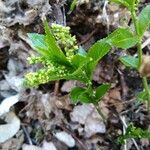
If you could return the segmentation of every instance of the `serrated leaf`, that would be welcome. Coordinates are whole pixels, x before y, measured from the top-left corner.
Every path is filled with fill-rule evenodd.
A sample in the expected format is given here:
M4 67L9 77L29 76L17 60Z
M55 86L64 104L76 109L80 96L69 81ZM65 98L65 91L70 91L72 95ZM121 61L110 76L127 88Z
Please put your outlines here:
M131 56L127 55L129 56L123 56L118 59L125 65L125 66L138 69L138 62L139 62L138 58Z
M86 83L90 80L89 79L86 73L86 67L89 62L90 62L90 58L86 57L87 58L83 61L82 62L78 68L71 74L69 74L69 78L73 80L78 80L83 82Z
M45 40L49 51L52 57L53 61L61 63L61 64L70 65L70 64L62 51L59 47L54 38L51 32L48 24L47 21L44 21L44 27L46 35L45 36Z
M87 64L86 68L86 72L89 78L91 78L93 70L94 70L99 60L101 60L103 56L104 56L108 53L111 48L111 46L104 40L106 39L103 39L98 41L88 50L87 57L91 58L90 59L90 63Z
M71 98L75 104L76 103L79 102L79 101L83 103L92 103L92 99L90 95L91 95L92 91L91 90L79 87L77 87L73 89L70 94Z
M138 34L141 36L143 36L144 32L150 27L150 5L147 6L142 10L137 19Z
M85 89L80 87L76 87L72 89L70 93L70 96L73 102L73 103L77 103L79 101L79 97L84 91L85 93Z
M36 48L40 48L47 49L46 45L45 44L45 36L43 34L33 33L27 33L28 36L31 42L31 45Z
M41 34L33 33L29 33L27 34L30 40L30 44L33 49L34 49L40 54L46 57L50 57L50 54L45 43L45 36Z
M96 88L96 93L95 94L96 100L99 100L107 93L111 86L110 84L104 84Z
M118 48L127 49L132 47L136 45L137 41L138 41L136 36L134 35L133 34L128 28L119 28L117 29L107 37L107 42L112 46L114 46Z
M108 43L106 43L105 39L101 39L103 40L98 41L93 45L91 47L88 51L87 57L88 55L88 57L94 59L92 60L97 62L104 56L108 53L111 47Z
M90 93L86 91L82 93L79 97L80 102L84 103L88 103L86 104L91 103L93 102L91 96L90 98Z
M85 63L83 62L87 60L86 59L88 58L81 55L77 54L73 57L72 62L73 66L77 67L77 68L83 63Z

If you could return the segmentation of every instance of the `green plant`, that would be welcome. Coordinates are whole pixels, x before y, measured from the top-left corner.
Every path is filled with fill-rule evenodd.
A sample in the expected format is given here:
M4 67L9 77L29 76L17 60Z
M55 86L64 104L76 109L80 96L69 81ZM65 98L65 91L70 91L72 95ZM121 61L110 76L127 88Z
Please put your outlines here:
M132 32L132 33L133 37L131 35L130 43L133 39L134 36L134 39L136 39L136 42L132 45L136 44L138 56L136 57L129 55L124 56L120 57L120 61L126 66L137 70L140 74L143 82L144 90L141 92L137 94L137 98L141 101L146 101L147 103L148 110L150 113L150 87L148 84L147 78L150 77L150 72L148 68L145 68L150 66L146 64L150 64L150 57L148 56L144 56L142 50L142 41L144 34L145 31L149 28L150 24L150 5L148 5L141 11L139 15L137 15L138 8L138 4L141 2L138 0L111 0L111 2L114 2L122 5L126 7L130 12L133 25L134 26L130 25L132 26L128 28L128 32ZM126 133L119 138L119 142L122 144L123 143L125 139L132 138L150 138L150 133L148 133L139 128L134 127L133 124L130 124L126 130ZM115 46L118 46L114 44L112 44ZM126 47L123 48L127 49Z
M25 75L26 81L25 79L25 84L28 86L36 87L40 84L47 83L48 81L52 81L64 79L69 80L78 80L86 85L83 87L77 87L72 90L70 94L73 101L75 104L79 101L85 103L93 103L96 107L98 111L104 119L104 116L100 110L97 105L99 101L110 88L110 84L104 84L95 89L92 85L92 74L97 64L102 57L108 53L111 47L107 41L109 39L104 39L97 42L90 48L88 52L86 52L82 49L77 47L75 37L72 37L69 32L70 28L69 27L65 27L58 25L53 25L50 29L46 20L44 23L45 35L34 33L29 33L28 35L31 41L31 46L38 52L38 56L33 55L28 59L30 64L38 64L38 63L43 65L41 69L40 69L35 72L31 72Z
M52 81L64 79L69 80L77 80L85 84L85 87L76 87L72 90L70 94L73 101L75 104L79 101L83 103L93 103L100 114L104 120L104 116L98 106L98 103L110 88L110 84L104 84L96 88L93 87L92 82L92 75L95 68L101 58L108 53L111 47L115 46L119 48L129 48L137 44L137 39L131 31L127 28L119 28L117 29L107 37L98 41L86 52L84 50L77 47L75 38L70 35L68 27L63 27L59 25L55 25L50 28L45 20L44 25L45 31L45 35L34 33L29 33L28 35L31 41L31 46L38 52L39 56L32 56L28 59L30 64L35 64L39 63L43 65L43 67L35 72L31 72L26 75L26 82L25 80L26 85L36 87L40 84L45 83ZM67 43L67 39L69 39Z
M137 8L139 1L132 0L112 0L127 7L131 12L133 20L135 27L135 31L132 31L131 27L125 28L119 28L105 38L98 41L93 45L89 48L88 52L85 51L77 46L75 38L70 35L69 31L69 27L65 27L58 25L53 25L50 29L46 20L44 23L45 35L34 33L27 34L31 41L31 46L38 52L39 56L31 56L29 59L30 64L35 64L39 63L43 65L42 68L33 73L28 73L26 76L26 85L36 87L40 84L45 83L52 81L64 79L69 80L77 80L84 83L85 87L76 87L71 91L70 95L74 103L76 103L79 101L83 103L93 103L101 116L102 116L104 120L104 116L98 106L98 103L110 88L110 84L103 84L96 88L92 84L92 75L95 68L99 61L104 56L110 51L111 47L114 47L123 49L127 49L137 45L138 49L138 57L129 56L121 57L120 59L126 66L134 68L138 70L142 63L142 54L141 43L144 32L148 27L150 22L149 21L150 6L147 6L141 13L137 18L135 12ZM147 78L143 76L143 84L144 82L145 91L148 96L148 103L150 100L150 90L147 82Z
M70 12L72 12L76 6L76 5L78 1L79 0L73 0L70 7Z
M134 123L130 123L127 128L126 131L126 133L118 138L118 143L120 144L124 144L125 140L128 139L132 138L136 139L140 138L138 139L143 138L147 138L145 139L150 138L150 133L147 131L145 131L140 128L135 127L133 124Z
M150 5L148 5L142 10L138 16L137 17L138 4L141 2L138 0L112 0L110 1L115 2L124 6L127 7L131 14L132 21L134 28L130 27L129 27L128 31L132 32L133 35L136 40L136 44L137 48L138 56L136 57L129 55L120 57L120 60L125 66L136 69L138 71L139 71L142 78L144 88L143 92L138 93L137 96L138 99L145 101L148 103L148 109L150 112L150 88L148 84L147 77L149 77L149 72L146 74L143 73L141 67L143 67L145 57L143 56L142 47L142 41L144 34L145 31L149 28L150 24ZM132 38L131 39L132 41Z

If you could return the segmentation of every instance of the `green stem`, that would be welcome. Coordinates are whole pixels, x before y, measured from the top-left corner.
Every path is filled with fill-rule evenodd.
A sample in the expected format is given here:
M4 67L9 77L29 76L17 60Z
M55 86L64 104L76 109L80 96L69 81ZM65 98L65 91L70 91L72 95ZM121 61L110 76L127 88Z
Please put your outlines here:
M143 82L143 83L145 90L148 94L148 102L147 100L148 104L148 111L150 115L150 91L149 86L147 80L147 78L145 77L142 78Z
M102 112L99 107L99 105L95 104L94 105L97 111L102 118L105 124L106 124L106 118Z
M106 117L105 116L100 109L99 105L98 104L97 102L96 104L94 103L92 104L96 107L95 108L99 114L102 118L102 119L106 125ZM88 84L88 89L94 89L92 87L92 83L90 81Z
M141 65L143 60L141 59L143 59L142 44L142 39L139 35L137 23L136 18L137 20L136 11L135 13L135 8L133 7L131 11L131 14L134 25L135 31L137 36L139 37L137 45L138 54L139 62L138 67L139 69ZM148 82L146 77L142 77L142 80L145 91L148 93L148 107L147 105L148 109L149 114L150 112L150 89L148 85Z

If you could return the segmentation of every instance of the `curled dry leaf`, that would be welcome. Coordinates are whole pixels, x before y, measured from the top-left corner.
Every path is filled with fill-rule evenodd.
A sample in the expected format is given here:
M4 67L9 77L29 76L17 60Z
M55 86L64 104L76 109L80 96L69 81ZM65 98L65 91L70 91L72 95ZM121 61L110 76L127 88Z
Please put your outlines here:
M17 95L9 97L3 100L1 104L0 105L0 116L8 112L9 112L10 107L11 107L19 101L19 96L17 93Z
M146 77L150 77L150 56L143 56L143 61L140 67L139 71L141 75L142 76Z
M71 99L70 101L69 95L65 95L65 96L60 97L56 99L55 103L57 107L57 108L61 109L65 109L69 111L73 110L72 109L71 104L70 106L71 102Z
M0 125L0 143L2 143L11 138L19 131L20 127L20 122L19 118L12 112L10 112L4 116L2 117L6 117L4 119L7 124L4 124Z

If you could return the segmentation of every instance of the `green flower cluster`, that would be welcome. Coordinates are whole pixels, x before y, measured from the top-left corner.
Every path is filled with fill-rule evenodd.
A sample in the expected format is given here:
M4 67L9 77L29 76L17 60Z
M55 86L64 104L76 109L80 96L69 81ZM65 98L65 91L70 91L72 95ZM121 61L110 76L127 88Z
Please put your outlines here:
M73 57L75 52L76 52L78 48L77 43L75 36L71 36L70 31L70 27L66 27L58 24L52 24L51 28L54 36L55 38L58 43L58 44L64 52L68 60L71 61L72 57Z
M48 82L53 79L54 81L56 77L61 79L63 77L70 73L65 66L58 64L43 56L39 55L40 56L31 55L28 59L29 64L42 64L43 66L43 67L35 72L31 72L25 75L25 85L33 87L37 87L39 84L43 84ZM61 25L56 24L52 24L51 29L52 33L56 40L56 41L66 56L66 59L67 57L68 61L72 61L71 60L75 54L75 53L78 48L75 36L71 36L69 27L65 27Z
M26 77L25 85L33 87L37 87L39 84L43 84L48 82L53 79L54 81L56 77L58 78L59 76L60 80L62 76L63 77L69 73L65 67L63 66L57 66L57 67L51 64L51 66L43 67L45 68L40 69L33 73L34 72L31 72L27 74L26 73L25 79Z

